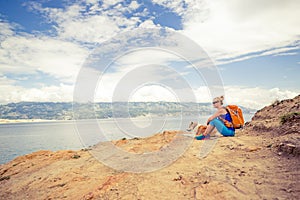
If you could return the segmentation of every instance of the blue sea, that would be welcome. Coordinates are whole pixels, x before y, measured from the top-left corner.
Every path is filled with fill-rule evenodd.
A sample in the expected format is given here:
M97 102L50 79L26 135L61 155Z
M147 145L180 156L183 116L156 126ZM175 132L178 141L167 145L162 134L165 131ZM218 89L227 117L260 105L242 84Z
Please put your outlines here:
M77 150L89 147L103 141L117 140L123 138L146 137L165 130L185 130L188 126L190 121L196 121L188 117L184 118L166 118L158 117L154 118L146 117L141 118L127 119L111 119L68 121L39 122L17 123L0 124L0 164L5 163L19 156L31 153L40 150L49 150L53 151L60 150ZM209 116L204 116L202 117L198 117L197 121L202 124L204 124ZM245 120L248 121L251 119L252 115L245 115Z

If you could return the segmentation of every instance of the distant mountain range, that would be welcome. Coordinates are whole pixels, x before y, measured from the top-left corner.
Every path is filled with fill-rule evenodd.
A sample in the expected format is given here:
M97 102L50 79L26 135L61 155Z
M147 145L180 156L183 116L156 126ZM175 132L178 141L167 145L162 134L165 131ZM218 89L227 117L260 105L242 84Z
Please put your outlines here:
M54 102L20 102L18 103L11 103L4 105L0 105L0 119L36 119L59 120L88 119L93 119L118 118L137 117L150 115L161 116L178 116L182 115L186 116L193 115L208 115L213 113L214 111L210 103L187 103L165 102L120 102L108 103L104 102L94 103L83 103L61 102L56 103ZM257 110L241 107L244 113L253 113Z

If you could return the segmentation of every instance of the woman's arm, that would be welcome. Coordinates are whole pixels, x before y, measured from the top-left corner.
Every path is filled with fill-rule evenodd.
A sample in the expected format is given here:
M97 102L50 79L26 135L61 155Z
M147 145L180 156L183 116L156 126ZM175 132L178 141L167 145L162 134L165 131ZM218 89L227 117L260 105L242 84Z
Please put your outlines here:
M209 122L223 114L223 113L222 109L219 109L219 110L215 112L212 116L209 117L207 121L207 126L209 123Z

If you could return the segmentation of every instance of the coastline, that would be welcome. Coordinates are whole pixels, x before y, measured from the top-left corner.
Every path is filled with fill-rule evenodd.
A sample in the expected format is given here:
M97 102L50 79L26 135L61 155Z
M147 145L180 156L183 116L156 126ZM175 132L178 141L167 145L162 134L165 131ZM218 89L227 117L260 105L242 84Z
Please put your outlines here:
M18 119L14 120L6 119L0 119L0 124L7 124L22 123L29 123L44 122L50 122L65 121L71 121L69 120L55 120L39 119Z

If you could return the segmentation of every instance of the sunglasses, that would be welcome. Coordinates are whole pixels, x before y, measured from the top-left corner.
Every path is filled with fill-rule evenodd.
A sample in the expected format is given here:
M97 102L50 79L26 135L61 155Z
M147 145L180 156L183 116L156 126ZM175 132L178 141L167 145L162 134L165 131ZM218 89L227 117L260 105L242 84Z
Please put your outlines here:
M213 101L215 102L211 102L214 104L218 103L220 101Z

